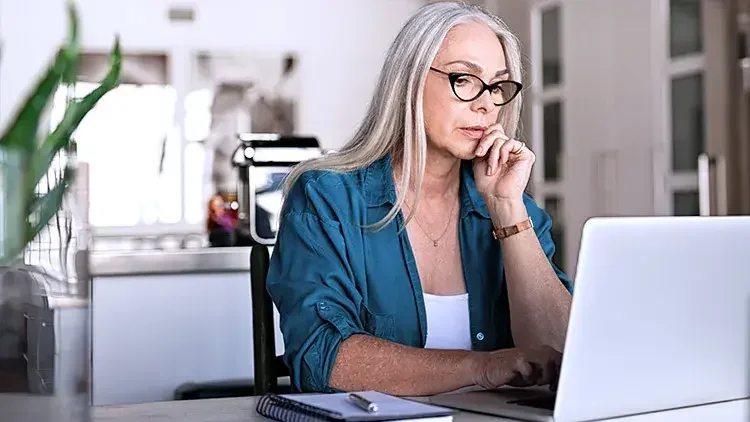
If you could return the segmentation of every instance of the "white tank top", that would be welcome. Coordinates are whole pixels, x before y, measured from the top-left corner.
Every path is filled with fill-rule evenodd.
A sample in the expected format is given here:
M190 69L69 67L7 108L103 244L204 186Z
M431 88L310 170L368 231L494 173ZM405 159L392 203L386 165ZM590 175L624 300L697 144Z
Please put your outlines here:
M434 349L452 349L471 350L471 337L469 320L468 293L448 296L433 295L425 293L424 299L427 321L427 335L425 348Z

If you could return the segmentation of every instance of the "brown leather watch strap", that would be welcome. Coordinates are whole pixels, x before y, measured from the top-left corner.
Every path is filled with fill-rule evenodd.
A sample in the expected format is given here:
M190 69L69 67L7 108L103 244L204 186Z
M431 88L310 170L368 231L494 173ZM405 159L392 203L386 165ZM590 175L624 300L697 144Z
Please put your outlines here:
M501 228L497 228L493 229L492 233L494 240L501 240L531 228L533 228L533 223L530 218L519 223L514 225Z

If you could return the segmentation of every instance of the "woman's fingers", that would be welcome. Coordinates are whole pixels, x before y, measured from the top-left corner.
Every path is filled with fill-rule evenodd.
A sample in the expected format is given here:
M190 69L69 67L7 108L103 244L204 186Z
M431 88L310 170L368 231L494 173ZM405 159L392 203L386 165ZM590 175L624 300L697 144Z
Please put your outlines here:
M521 377L522 377L523 381L532 385L535 384L536 379L538 376L538 372L532 363L528 361L524 360L516 367L516 369Z
M494 137L489 137L485 136L482 140L481 139L475 151L475 156L480 157L484 156L487 152L492 146L494 142Z
M537 384L542 385L552 385L556 381L557 377L557 369L553 361L548 361L539 368L541 374Z
M501 149L500 154L500 164L506 164L509 160L512 155L518 155L523 154L525 147L526 149L525 143L517 140L510 140L507 142L505 142Z
M479 157L484 157L497 142L503 143L507 138L501 130L495 129L488 129L484 136L480 141L475 151L475 155Z
M495 173L499 166L499 161L502 147L507 141L502 139L498 139L494 144L491 150L490 155L488 159L488 164L486 172L487 176L490 176Z
M490 127L484 138L480 142L475 153L479 157L487 157L486 175L491 176L497 169L499 167L498 162L500 154L500 149L505 142L508 141L508 137L504 133L500 127Z
M527 148L524 142L512 139L505 135L502 125L496 124L489 127L480 141L475 150L476 157L486 157L486 175L490 176L496 173L501 166L506 164L510 161L512 156L518 156L522 155L526 152Z
M491 149L487 162L487 175L491 176L498 170L500 166L507 164L510 160L511 156L523 154L525 147L526 149L525 143L517 140L512 140L496 139L494 144Z
M539 385L546 385L555 386L558 380L562 357L560 353L553 349L548 347L543 347L529 352L529 358L531 361L533 366L537 367L541 374Z

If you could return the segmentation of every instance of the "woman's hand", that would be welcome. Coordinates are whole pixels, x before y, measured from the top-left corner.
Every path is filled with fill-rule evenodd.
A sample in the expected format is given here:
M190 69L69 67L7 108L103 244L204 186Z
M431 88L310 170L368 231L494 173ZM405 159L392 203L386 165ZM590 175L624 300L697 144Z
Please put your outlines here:
M535 156L523 142L510 139L505 133L501 125L497 123L488 127L483 138L479 143L475 152L474 167L474 175L478 191L488 203L497 201L502 202L508 202L521 200L524 191L527 186Z
M517 348L500 350L482 354L479 358L479 363L476 375L476 384L487 389L491 389L506 385L520 387L549 385L554 390L557 385L562 357L561 353L550 347L538 347L540 348L522 349Z

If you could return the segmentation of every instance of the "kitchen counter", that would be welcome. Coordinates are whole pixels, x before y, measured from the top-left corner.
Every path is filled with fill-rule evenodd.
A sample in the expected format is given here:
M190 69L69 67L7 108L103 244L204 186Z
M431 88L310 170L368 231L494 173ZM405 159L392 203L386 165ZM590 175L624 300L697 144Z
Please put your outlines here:
M172 250L168 251L158 250L148 250L120 252L92 252L90 259L90 272L95 277L103 277L124 275L167 274L178 272L200 273L223 272L249 272L251 247L224 247L222 248L201 248Z
M175 390L183 384L219 381L251 381L254 375L253 342L253 325L250 280L250 247L169 250L149 250L126 252L92 252L90 256L92 315L92 368L93 405L101 405L139 403L172 400ZM278 324L278 313L274 311L277 355L283 353L283 343Z

